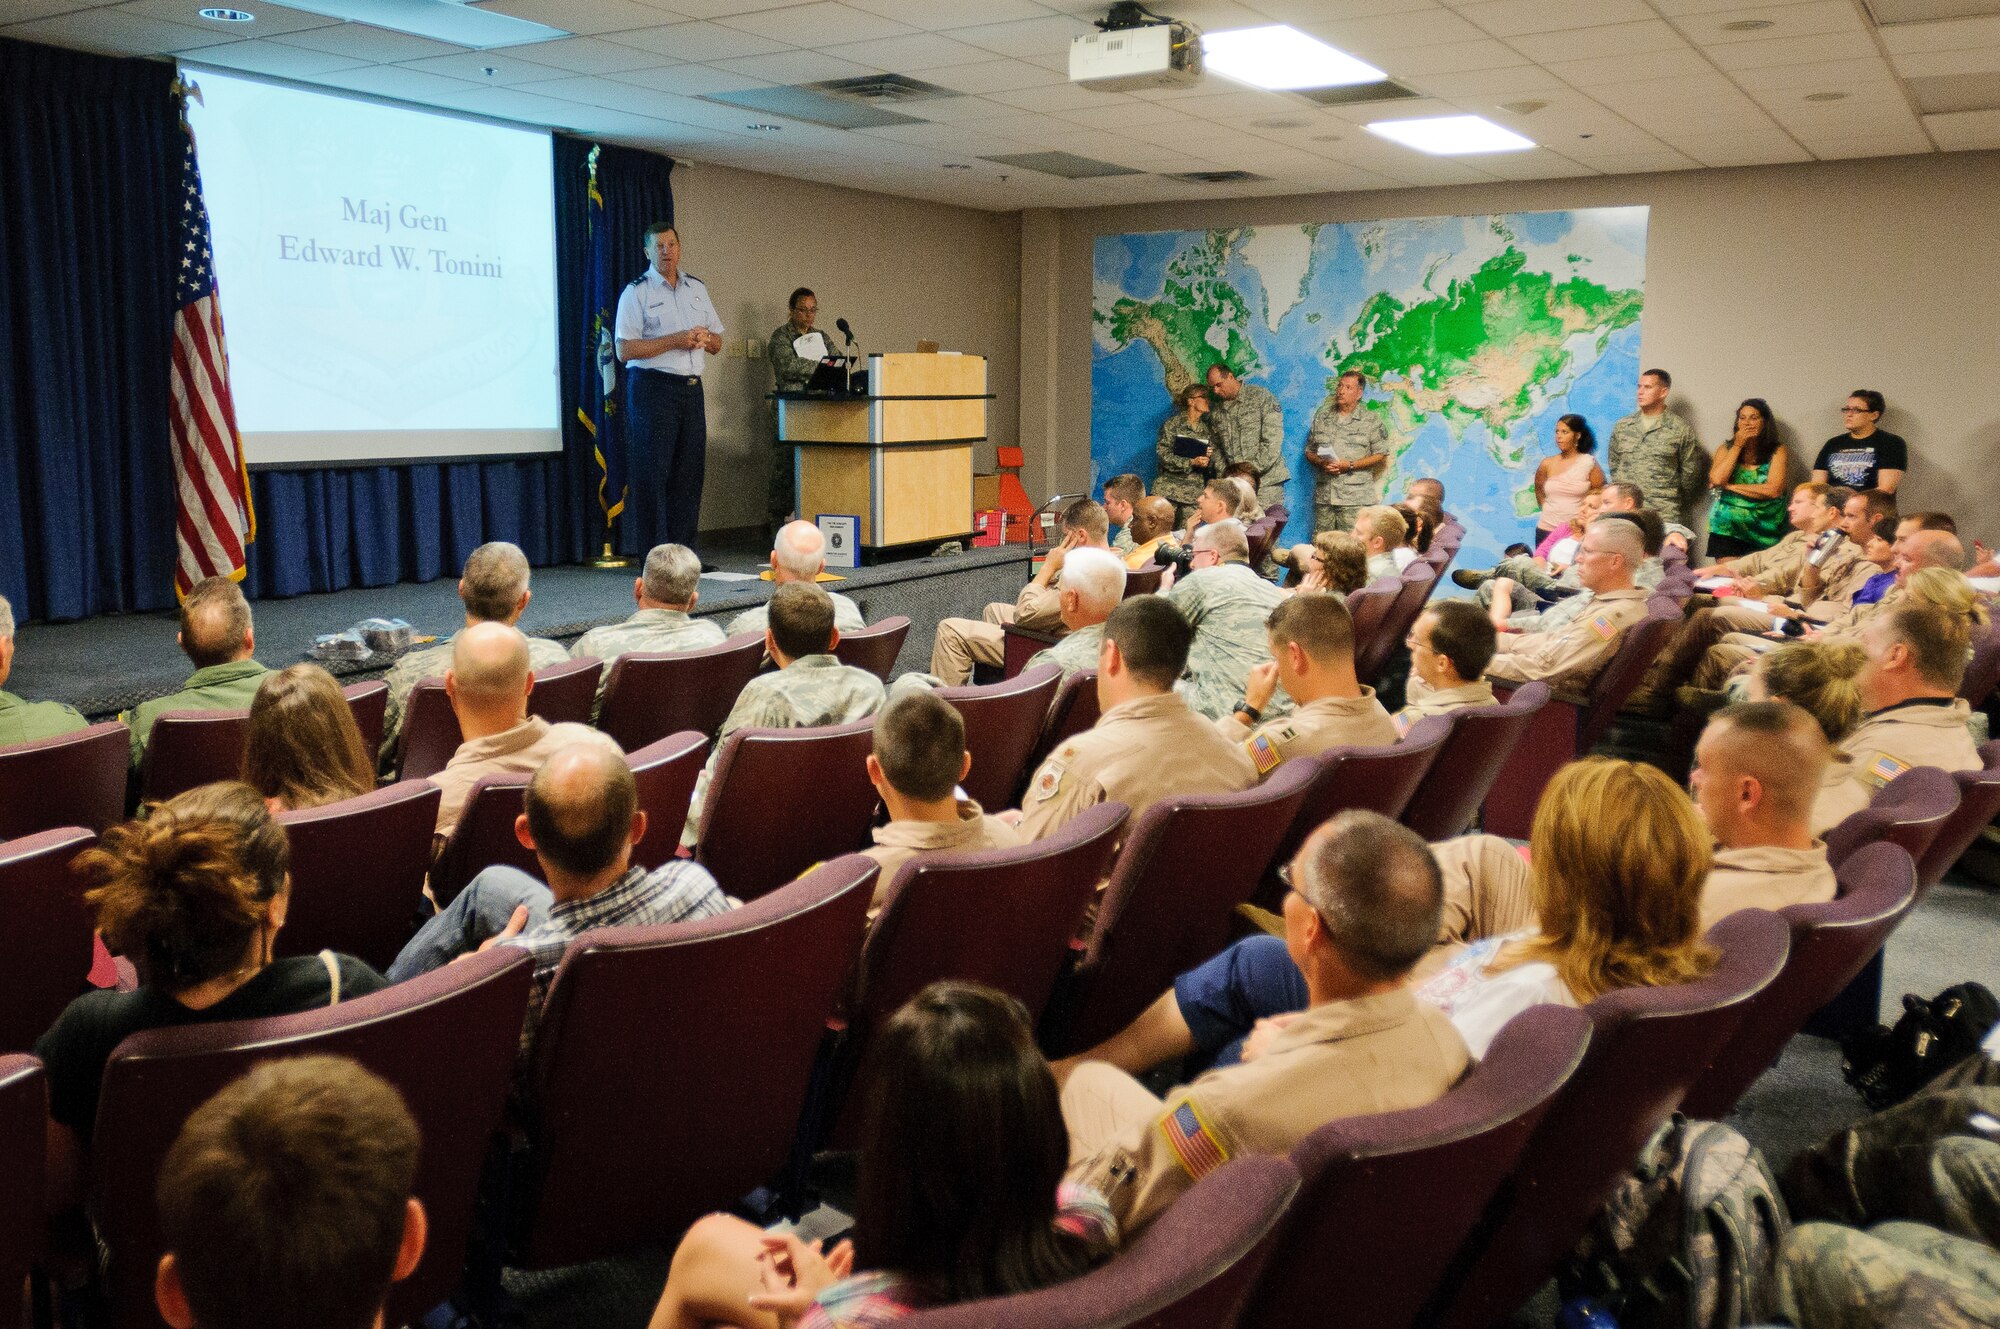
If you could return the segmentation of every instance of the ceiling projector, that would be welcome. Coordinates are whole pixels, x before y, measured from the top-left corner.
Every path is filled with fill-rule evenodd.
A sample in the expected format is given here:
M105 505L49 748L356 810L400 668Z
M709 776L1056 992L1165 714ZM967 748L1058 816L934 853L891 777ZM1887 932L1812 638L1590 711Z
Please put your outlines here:
M1102 30L1072 39L1069 55L1069 77L1072 82L1095 91L1118 92L1183 87L1199 82L1203 72L1202 34L1194 25L1154 15L1135 4L1121 2L1096 24Z

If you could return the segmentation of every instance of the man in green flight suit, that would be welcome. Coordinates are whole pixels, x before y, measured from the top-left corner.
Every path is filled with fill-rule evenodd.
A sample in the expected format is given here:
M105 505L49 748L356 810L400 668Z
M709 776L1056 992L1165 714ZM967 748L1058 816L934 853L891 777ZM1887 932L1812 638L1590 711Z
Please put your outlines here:
M1221 456L1212 465L1213 474L1223 475L1235 464L1249 464L1257 473L1257 499L1265 508L1284 502L1284 486L1291 476L1282 455L1284 427L1282 407L1275 395L1264 386L1244 383L1229 365L1219 362L1209 367L1206 380L1213 405L1209 417L1210 430Z
M31 702L0 689L0 747L54 737L86 726L88 722L79 712L64 704L52 701ZM0 684L4 684L9 676L14 656L15 625L10 603L0 596Z
M225 577L212 577L196 582L180 605L179 646L197 668L177 692L147 701L119 716L132 730L132 765L139 766L153 723L164 713L180 710L248 709L267 669L253 658L255 646L251 610L238 584Z

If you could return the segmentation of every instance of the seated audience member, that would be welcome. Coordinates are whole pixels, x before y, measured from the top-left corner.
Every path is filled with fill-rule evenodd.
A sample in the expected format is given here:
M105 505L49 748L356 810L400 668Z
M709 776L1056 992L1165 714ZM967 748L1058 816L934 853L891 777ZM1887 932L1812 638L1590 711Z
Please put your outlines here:
M1581 587L1580 571L1575 565L1575 552L1580 547L1582 532L1601 514L1648 512L1642 487L1628 482L1612 482L1584 500L1576 523L1566 537L1576 543L1550 550L1550 558L1519 556L1505 558L1491 570L1460 569L1452 574L1455 583L1468 589L1477 588L1481 602L1490 604L1493 580L1503 577L1537 595L1561 594ZM1649 590L1660 584L1666 572L1660 557L1649 557L1634 574L1634 584ZM1663 547L1673 546L1684 552L1692 535L1688 528L1662 519Z
M35 1053L49 1069L52 1196L73 1198L80 1147L87 1147L94 1125L103 1070L120 1041L141 1030L281 1015L322 1007L380 990L386 981L363 961L335 953L274 959L274 939L284 923L289 897L289 852L286 836L254 789L236 781L198 787L160 804L147 819L114 826L75 862L99 931L110 951L133 960L144 981L135 991L96 990L77 997L36 1044Z
M1560 631L1585 614L1595 602L1595 593L1585 587L1546 605L1520 595L1509 578L1496 577L1481 590L1490 593L1489 617L1498 632L1525 633ZM1628 512L1602 513L1595 520L1599 522L1626 523L1638 528L1644 560L1639 571L1660 567L1659 556L1663 547L1663 524L1657 513L1642 509ZM1634 585L1639 585L1639 573L1634 574Z
M1862 555L1850 561L1845 573L1839 576L1826 575L1823 563L1809 563L1801 572L1794 598L1802 608L1812 609L1814 617L1825 618L1831 606L1845 607L1877 570L1868 552L1879 525L1887 523L1889 543L1895 540L1898 517L1894 496L1875 489L1862 492L1848 491L1838 523L1846 538Z
M1193 712L1173 687L1186 665L1194 631L1166 597L1141 596L1123 601L1106 619L1095 681L1101 716L1093 729L1066 741L1044 761L1031 781L1016 823L1025 842L1046 838L1079 813L1103 801L1124 803L1135 818L1156 800L1177 795L1239 792L1257 783L1257 776L1240 746L1223 737L1210 721Z
M1644 557L1643 537L1638 526L1630 521L1594 521L1583 538L1578 555L1579 581L1595 598L1588 612L1556 631L1506 636L1487 668L1488 678L1515 684L1540 680L1555 686L1587 687L1616 651L1625 631L1646 616L1647 593L1635 586L1632 575Z
M1266 619L1267 642L1271 658L1251 669L1243 699L1232 713L1215 722L1222 735L1240 744L1262 780L1289 758L1314 756L1336 746L1382 746L1396 742L1399 734L1371 688L1360 683L1355 674L1353 621L1342 599L1326 593L1305 593L1282 599ZM1297 706L1282 718L1264 721L1263 710L1281 685Z
M1595 756L1566 766L1553 778L1536 811L1528 862L1497 836L1471 836L1428 847L1431 866L1442 874L1442 905L1432 931L1405 969L1418 969L1414 995L1448 1015L1474 1057L1481 1056L1502 1027L1517 1013L1537 1004L1582 1005L1611 990L1688 982L1711 967L1715 953L1701 941L1701 892L1711 864L1710 838L1685 793L1657 768ZM1227 1064L1253 1052L1255 1030L1308 1004L1309 988L1289 942L1260 934L1241 940L1184 974L1129 1027L1072 1061L1100 1060L1136 1074L1176 1056ZM1353 817L1388 826L1376 813L1346 812L1329 824L1336 829ZM1397 827L1397 833L1422 849L1415 834ZM1286 897L1288 936L1294 904ZM1299 894L1295 862L1292 895Z
M418 1127L396 1089L350 1059L309 1055L263 1062L213 1096L188 1117L161 1165L156 1192L162 1255L155 1282L156 1307L170 1329L254 1329L284 1323L352 1329L380 1326L391 1285L416 1271L429 1233L425 1209L413 1194L421 1143Z
M1901 437L1878 428L1878 423L1887 406L1882 393L1869 388L1850 393L1840 413L1847 432L1827 440L1815 458L1812 469L1813 480L1845 485L1855 489L1877 488L1894 495L1908 467L1907 442Z
M1157 562L1156 554L1162 544L1169 542L1174 530L1173 505L1164 498L1148 496L1140 499L1134 504L1134 516L1128 529L1133 539L1132 548L1122 556L1126 568L1135 570L1152 566Z
M1415 551L1408 546L1408 526L1402 515L1391 507L1377 505L1364 508L1358 513L1352 534L1362 541L1367 552L1367 572L1369 581L1397 577L1406 566L1416 558Z
M1184 546L1191 546L1194 534L1205 526L1221 521L1238 517L1242 510L1244 495L1243 488L1235 484L1233 478L1222 477L1210 481L1205 485L1195 502L1193 514L1178 534L1178 542Z
M1421 1107L1439 1099L1460 1079L1470 1062L1464 1040L1436 1008L1416 1000L1405 981L1436 936L1442 895L1438 871L1420 838L1378 814L1350 810L1313 832L1291 862L1282 939L1264 938L1291 969L1298 1000L1258 1026L1235 1065L1209 1071L1161 1100L1132 1077L1166 1056L1133 1067L1087 1056L1056 1065L1071 1143L1071 1179L1103 1192L1127 1237L1141 1230L1221 1161L1248 1153L1285 1154L1320 1125L1343 1118Z
M1408 547L1412 550L1413 559L1428 554L1437 529L1436 523L1419 507L1407 504L1396 504L1391 508L1404 518L1408 533Z
M1458 524L1457 519L1444 510L1445 489L1442 481L1433 477L1419 477L1408 481L1405 486L1404 501L1426 501L1437 508L1440 526Z
M266 668L254 659L255 641L250 607L238 584L224 577L209 577L195 583L181 603L178 644L196 668L179 691L144 702L118 717L132 729L132 766L138 767L152 726L159 716L170 711L245 709L251 704Z
M62 703L51 701L31 702L0 689L0 747L54 737L85 727L89 723L77 710ZM0 597L0 684L5 684L10 673L15 651L15 624L11 606L4 597Z
M1248 565L1248 547L1243 525L1232 518L1216 521L1200 529L1194 537L1189 573L1174 578L1164 595L1195 631L1182 691L1194 712L1217 719L1230 713L1242 697L1253 667L1270 659L1265 624L1270 612L1287 598L1282 590L1260 577ZM1281 692L1273 700L1274 713L1289 712L1292 698Z
M694 792L681 840L684 846L694 847L708 787L724 742L734 731L745 728L805 728L843 724L873 715L882 707L886 694L881 680L870 671L842 664L832 652L839 639L834 602L827 592L810 582L790 582L777 588L767 605L766 652L779 669L756 677L744 688L718 731L716 742Z
M623 622L593 628L581 636L569 652L572 658L594 657L605 661L605 681L609 675L611 662L621 655L640 652L685 652L719 644L726 639L722 628L711 619L695 620L689 616L699 599L700 559L692 550L679 544L660 544L649 550L641 577L635 579L633 595L639 608Z
M316 664L300 663L264 675L251 706L241 779L263 795L272 813L318 807L370 792L375 788L375 769L346 697L330 674Z
M1969 594L1964 616L1924 603L1902 603L1889 608L1862 628L1859 640L1867 659L1856 679L1866 713L1858 726L1839 743L1839 756L1813 809L1813 829L1820 833L1868 805L1876 791L1911 767L1928 766L1951 772L1981 769L1983 765L1968 729L1970 706L1955 695L1964 675L1970 651L1970 627L1986 616Z
M464 629L455 638L452 664L446 675L446 690L460 727L462 742L445 767L428 779L442 790L436 829L437 837L448 837L459 820L474 784L485 775L532 773L558 748L576 740L610 742L608 737L587 726L571 722L555 723L528 714L527 703L534 684L526 639L517 629L497 622L484 622Z
M814 585L826 566L824 538L815 523L794 520L778 531L769 559L774 588L791 583ZM821 588L833 603L835 627L849 633L863 630L867 625L858 605L848 597ZM728 625L728 635L766 631L770 603L753 607L736 616Z
M1112 550L1123 558L1131 554L1136 547L1131 530L1135 505L1146 496L1144 482L1135 473L1121 473L1106 481L1103 488L1102 504L1112 531L1109 543Z
M853 1237L828 1253L792 1234L769 1233L728 1214L709 1215L691 1227L678 1248L650 1329L694 1329L726 1324L751 1329L834 1329L887 1324L914 1310L1032 1291L1084 1273L1116 1247L1117 1230L1101 1194L1062 1180L1068 1145L1056 1085L1035 1044L1026 1011L1014 997L970 983L942 981L923 989L881 1027L857 1087L864 1108ZM871 1271L853 1271L857 1251Z
M940 852L963 852L1019 846L1020 834L1003 818L985 813L976 801L960 797L958 786L972 767L972 755L966 750L963 721L955 707L931 691L901 694L875 716L873 751L867 759L868 774L890 816L889 823L872 830L873 847L862 852L882 866L874 898L878 909L897 870L912 859Z
M1854 491L1809 481L1793 488L1787 511L1792 528L1779 542L1769 548L1717 563L1714 571L1734 577L1733 589L1737 595L1754 600L1768 595L1789 596L1797 590L1802 571L1809 563L1817 565L1825 576L1839 578L1860 554L1860 545L1846 539L1844 505Z
M1391 718L1399 735L1406 734L1418 720L1468 707L1497 705L1497 697L1483 675L1497 648L1497 633L1491 621L1471 601L1431 601L1416 621L1405 644L1412 654L1406 706Z
M945 686L959 686L971 681L977 663L998 668L1004 661L1004 625L1013 624L1037 632L1061 632L1060 584L1069 554L1087 548L1109 553L1107 514L1097 502L1086 498L1070 502L1060 513L1061 537L1013 603L987 603L980 620L947 617L938 623L929 670Z
M1247 526L1264 519L1265 507L1258 501L1255 480L1255 468L1247 463L1240 463L1231 467L1225 478L1239 482L1239 501L1234 515Z
M464 607L464 628L488 621L516 627L531 599L531 568L523 551L511 542L495 541L479 545L466 560L457 588ZM383 746L378 758L385 770L394 762L398 740L410 693L420 681L442 676L450 666L457 633L434 645L412 649L400 657L383 678L388 687ZM531 669L545 669L564 663L571 654L558 641L527 637Z
M1867 653L1859 643L1848 641L1803 641L1786 644L1758 658L1747 675L1746 696L1751 702L1787 701L1813 717L1829 744L1838 744L1859 725L1865 713L1857 678L1867 662Z
M1812 715L1785 701L1745 702L1725 708L1710 720L1696 747L1692 787L1695 802L1716 842L1713 865L1702 893L1703 929L1736 911L1751 907L1775 911L1794 904L1822 903L1834 899L1838 886L1823 843L1811 828L1811 813L1833 751Z
M1328 529L1317 533L1310 544L1298 544L1276 556L1278 563L1292 569L1294 574L1288 590L1333 592L1344 597L1365 586L1368 580L1366 546L1350 531Z
M690 921L725 913L731 906L707 870L691 860L676 858L651 871L630 861L633 848L646 836L647 814L638 808L636 784L625 758L609 740L601 736L556 747L534 772L526 791L524 812L515 822L515 836L534 853L546 882L508 865L486 867L406 943L387 973L391 982L401 982L435 969L464 954L498 945L516 946L533 954L535 970L522 1049L530 1048L543 1001L569 942L593 929Z
M1080 670L1095 669L1103 636L1103 623L1122 600L1125 590L1126 570L1116 556L1096 549L1078 549L1066 558L1063 584L1058 594L1059 611L1064 631L1062 638L1029 658L1023 672L1051 662L1060 666L1064 678Z
M1823 578L1811 563L1802 571L1798 586L1790 599L1769 596L1763 605L1773 620L1796 620L1815 624L1831 622L1859 606L1878 603L1895 583L1894 565L1898 523L1894 517L1879 518L1871 528L1849 537L1861 554L1850 561L1835 579Z

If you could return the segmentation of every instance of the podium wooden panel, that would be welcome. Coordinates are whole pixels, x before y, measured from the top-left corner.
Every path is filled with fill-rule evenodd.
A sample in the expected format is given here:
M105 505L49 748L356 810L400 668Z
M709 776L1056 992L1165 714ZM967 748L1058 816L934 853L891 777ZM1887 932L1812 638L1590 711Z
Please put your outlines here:
M796 447L796 479L800 516L809 522L825 514L858 516L861 548L872 550L969 536L973 528L973 445L986 438L986 361L981 356L922 353L875 354L869 358L869 392L864 396L838 398L778 393L778 439Z

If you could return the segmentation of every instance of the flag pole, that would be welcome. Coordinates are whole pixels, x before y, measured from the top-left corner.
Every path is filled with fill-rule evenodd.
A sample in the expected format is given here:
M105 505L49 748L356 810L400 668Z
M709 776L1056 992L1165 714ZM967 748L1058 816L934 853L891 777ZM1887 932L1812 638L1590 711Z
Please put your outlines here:
M631 560L616 553L613 544L613 521L623 507L623 494L614 502L610 500L607 492L608 469L600 483L601 510L605 513L601 555L589 561L589 566L599 569L623 569L631 566ZM603 224L603 207L597 184L597 169L601 146L593 144L588 156L587 214L590 226L595 230ZM597 340L601 379L600 414L608 434L615 406L611 393L613 372L606 360L602 329ZM590 247L593 265L603 264L602 238L599 234ZM598 440L600 465L606 452L613 445L609 438ZM596 287L599 274L593 273L592 286ZM601 308L598 313L600 321L605 313Z

